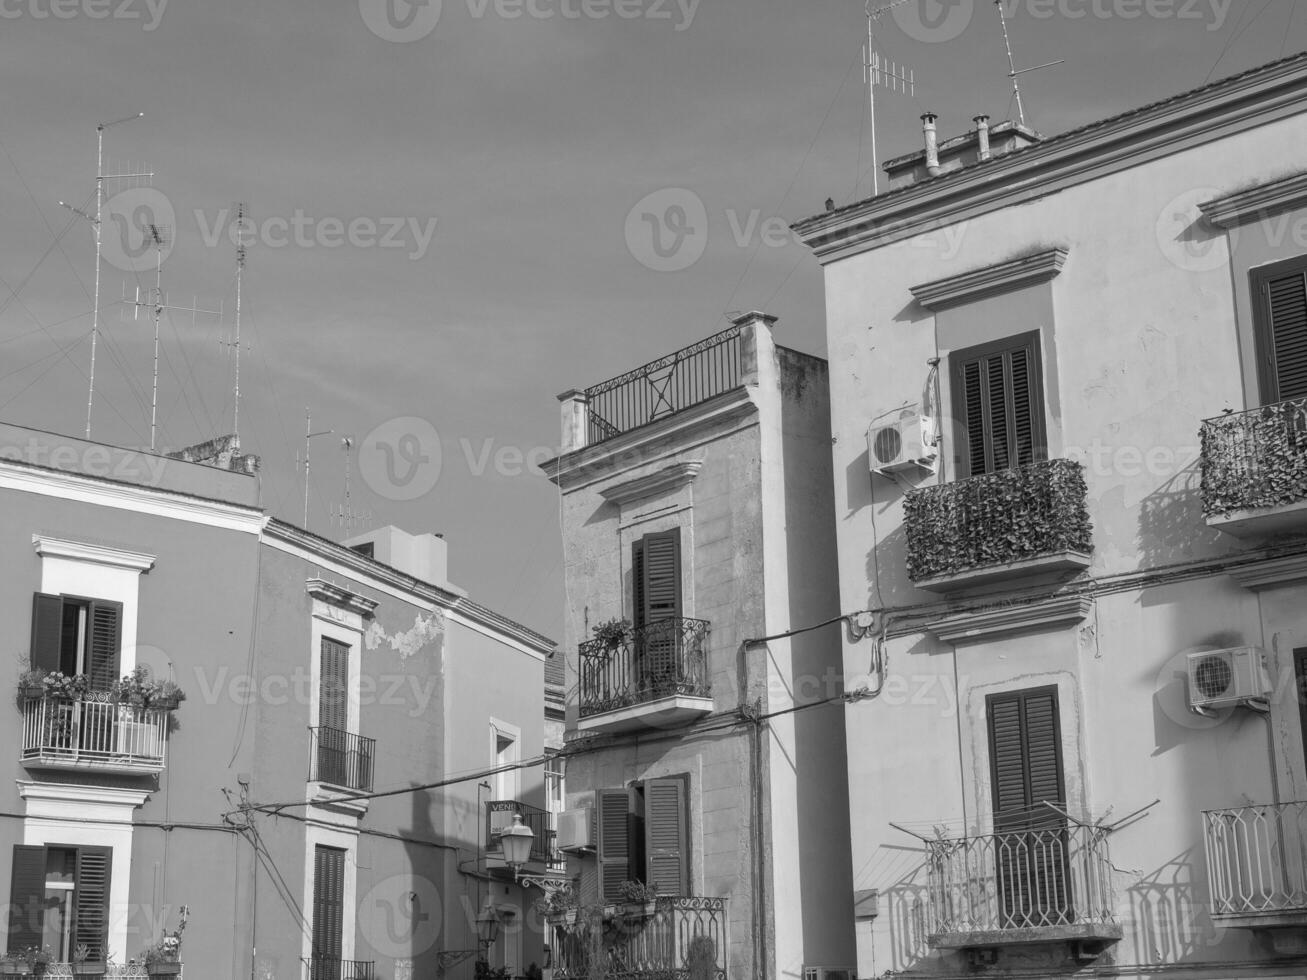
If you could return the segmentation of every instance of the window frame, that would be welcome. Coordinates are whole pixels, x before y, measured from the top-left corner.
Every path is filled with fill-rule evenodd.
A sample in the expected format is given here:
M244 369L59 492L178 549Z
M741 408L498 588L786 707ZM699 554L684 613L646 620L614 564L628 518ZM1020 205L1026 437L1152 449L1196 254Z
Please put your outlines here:
M1248 269L1250 297L1252 314L1253 341L1259 406L1273 405L1285 399L1280 390L1274 327L1270 302L1269 285L1272 280L1283 278L1295 272L1302 276L1307 289L1307 253Z
M625 787L596 790L596 860L598 871L596 884L601 902L613 903L620 900L615 891L621 882L614 880L612 894L605 885L604 864L613 863L626 866L624 879L648 884L650 876L649 866L652 847L648 829L648 786L660 784L675 784L679 787L680 815L680 876L683 882L684 897L693 896L692 823L690 777L687 772L637 780ZM608 857L605 845L607 813L604 803L606 797L624 799L625 829L615 835L624 841L624 855Z
M949 352L949 387L955 426L955 443L960 447L955 459L959 480L995 472L1001 469L994 458L992 420L986 421L983 404L981 424L985 446L986 468L981 472L973 472L969 421L965 414L967 404L964 371L968 365L1020 350L1028 351L1030 362L1028 366L1031 397L1030 429L1032 444L1028 463L1048 459L1047 403L1043 375L1043 358L1041 332L1035 329ZM1016 406L1011 387L1010 371L1004 366L1004 391L1005 423L1010 433L1015 421ZM1007 467L1022 465L1019 449L1016 463L1009 457Z
M23 901L14 892L19 885L20 855L26 852L41 852L40 902L42 906L36 916L39 921L34 930L40 934L38 942L26 944L46 946L44 933L46 908L44 904L48 873L48 860L51 851L73 852L74 856L73 882L71 892L72 921L66 925L69 951L89 940L99 940L87 943L91 948L91 961L105 962L110 948L110 916L114 853L113 846L48 842L39 844L14 844L11 852L10 911L5 934L7 946L23 944L23 939L30 940L33 934L31 922L15 943L15 916L23 915ZM84 859L94 856L103 861L103 881L100 891L99 913L100 921L93 937L85 934L92 929L83 923L85 894L87 887L83 867Z

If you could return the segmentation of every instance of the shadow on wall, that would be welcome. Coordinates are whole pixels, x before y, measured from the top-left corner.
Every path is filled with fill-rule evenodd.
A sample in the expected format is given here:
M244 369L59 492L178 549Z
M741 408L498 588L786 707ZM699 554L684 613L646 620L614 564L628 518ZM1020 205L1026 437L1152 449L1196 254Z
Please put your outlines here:
M886 913L889 918L889 966L880 972L898 972L911 968L914 964L930 955L931 951L927 943L929 906L926 865L924 861L906 877L893 884L885 893Z
M1142 964L1176 964L1191 960L1204 962L1216 959L1212 950L1225 936L1226 930L1213 922L1209 913L1210 900L1205 887L1202 857L1194 847L1180 853L1127 888L1131 918L1134 923L1135 961Z
M1207 649L1224 649L1243 645L1245 641L1240 633L1232 630L1205 635L1199 643L1171 657L1158 673L1153 701L1155 747L1151 756L1156 757L1193 741L1196 732L1216 727L1224 723L1235 709L1231 707L1220 709L1216 717L1211 718L1198 715L1190 708L1186 653Z
M888 506L903 497L905 489L892 479L869 473L869 454L865 450L846 467L848 513L844 518L870 522L875 534L872 548L867 554L868 607L882 605L881 597L887 592L898 592L911 589L913 584L906 574L906 533L901 524L895 526L886 533Z
M1202 509L1200 463L1196 461L1169 479L1141 502L1137 540L1142 567L1152 567L1199 557L1222 551L1222 533L1206 525Z

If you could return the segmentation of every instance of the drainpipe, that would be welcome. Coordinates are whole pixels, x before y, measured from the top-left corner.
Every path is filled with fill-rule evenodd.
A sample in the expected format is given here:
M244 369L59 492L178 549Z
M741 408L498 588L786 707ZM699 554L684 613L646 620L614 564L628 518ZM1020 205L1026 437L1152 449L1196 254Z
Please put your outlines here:
M974 117L978 142L978 157L980 162L986 162L992 159L989 136L989 116L984 114Z
M928 112L921 116L925 141L926 165L929 176L939 176L942 171L939 159L936 123L938 117L936 113Z

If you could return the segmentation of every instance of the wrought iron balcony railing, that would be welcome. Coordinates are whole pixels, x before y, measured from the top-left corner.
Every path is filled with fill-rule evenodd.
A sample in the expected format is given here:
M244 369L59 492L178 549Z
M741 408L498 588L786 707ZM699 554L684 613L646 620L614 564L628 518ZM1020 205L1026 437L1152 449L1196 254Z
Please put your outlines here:
M679 695L710 698L707 652L710 623L702 620L677 618L656 621L632 630L627 638L614 645L595 639L579 645L579 713L582 718Z
M142 962L131 961L125 964L103 963L103 969L89 975L97 980L150 980L149 968ZM85 964L66 961L55 961L46 965L42 980L73 980L88 977L88 972ZM181 971L175 975L175 980L183 980L185 973L184 966Z
M1079 924L1114 922L1111 868L1106 832L1092 826L1059 824L1040 828L929 842L928 891L932 921L931 938L934 945L948 945L940 937L963 934L1027 931Z
M158 708L139 708L111 701L107 694L90 693L81 700L68 700L49 696L24 699L21 760L25 765L69 769L97 768L127 772L160 772L165 764L169 711Z
M586 390L588 405L587 443L593 444L703 402L740 386L742 375L740 328L733 326L721 333Z
M342 788L366 792L372 790L376 740L330 727L310 728L311 744L309 782L318 781Z
M603 962L599 975L616 980L684 980L704 978L726 980L728 954L726 900L718 898L684 897L658 897L652 917L624 921L618 928L606 930L600 954ZM590 936L590 923L559 921L554 917L554 980L582 980L597 974L591 970L591 957L595 955Z
M1081 465L1071 460L1054 459L998 471L951 483L914 489L906 495L904 504L908 574L914 582L1065 552L1092 553L1092 527L1086 505L1087 490Z
M314 957L303 960L307 970L308 980L375 980L375 962L346 960L324 957Z
M1202 497L1204 513L1207 518L1224 516L1236 511L1283 506L1307 499L1307 398L1297 398L1243 412L1209 419L1203 422L1201 432L1202 462Z
M521 814L524 825L530 828L534 835L529 860L534 863L554 864L556 857L554 845L555 833L552 824L552 814L546 810L518 801L488 801L486 805L485 844L487 855L502 855L500 834L513 824L514 814Z
M1212 909L1215 916L1259 915L1288 912L1307 912L1307 801L1204 811L1203 818Z

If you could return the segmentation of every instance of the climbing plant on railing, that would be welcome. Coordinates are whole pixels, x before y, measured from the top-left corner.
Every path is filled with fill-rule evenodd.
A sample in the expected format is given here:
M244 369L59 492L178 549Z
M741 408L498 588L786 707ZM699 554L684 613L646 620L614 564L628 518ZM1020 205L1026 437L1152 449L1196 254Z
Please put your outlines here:
M1235 511L1256 508L1283 506L1307 499L1307 399L1295 399L1257 408L1251 411L1207 420L1201 428L1203 513L1207 516L1223 516Z

